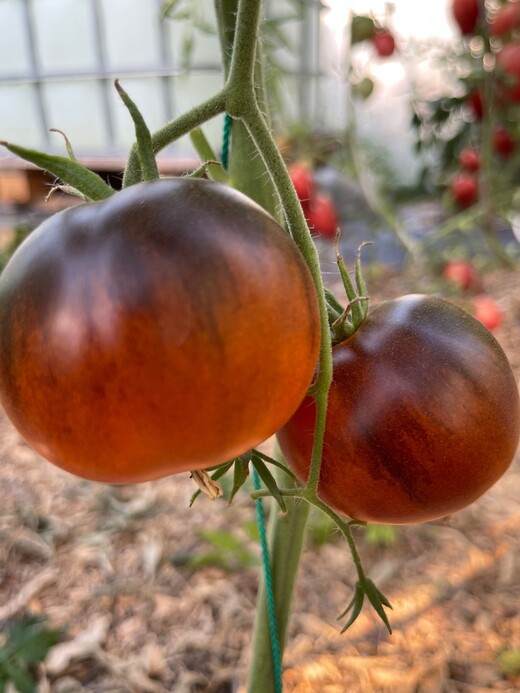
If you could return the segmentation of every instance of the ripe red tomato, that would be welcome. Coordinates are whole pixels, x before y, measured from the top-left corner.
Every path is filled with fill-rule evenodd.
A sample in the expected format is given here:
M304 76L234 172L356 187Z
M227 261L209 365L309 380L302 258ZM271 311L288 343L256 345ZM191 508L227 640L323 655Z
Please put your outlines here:
M308 214L308 219L309 227L317 234L326 238L335 238L339 224L338 215L332 199L324 193L318 193L311 202Z
M390 32L386 31L379 31L373 36L372 41L376 51L380 57L389 57L394 53L395 49L395 40L393 36Z
M483 110L484 110L482 94L477 90L470 93L467 97L466 102L469 106L473 114L477 120L481 120L483 117Z
M462 149L458 157L460 166L464 169L471 172L475 172L479 170L480 166L480 157L479 153L476 149L467 147L469 148Z
M520 2L516 1L508 2L499 9L490 22L489 29L490 36L502 36L510 32L520 24Z
M333 348L333 379L330 391L318 494L321 499L335 509L353 518L369 522L402 524L427 521L451 514L472 503L496 482L508 468L516 452L520 433L520 401L514 375L503 351L489 331L462 309L442 299L415 295L388 302L373 310L354 335ZM307 396L294 415L276 435L288 463L302 481L307 479L313 442L315 419L315 401Z
M451 193L457 205L463 208L468 207L475 203L478 199L478 183L474 177L466 173L460 173L452 180L450 188L451 189Z
M473 299L474 317L482 323L488 330L493 331L499 327L502 323L502 313L498 305L494 299L485 295L477 296Z
M46 459L83 478L113 483L139 482L220 463L241 454L274 433L292 414L304 396L313 377L319 346L319 314L311 277L297 247L277 223L255 203L230 188L202 179L164 179L130 187L103 202L79 206L50 217L20 246L0 277L0 399L10 419L26 441Z
M492 142L494 151L503 158L509 158L516 148L516 142L506 128L499 126L494 130Z
M480 280L473 266L469 262L463 261L457 261L453 260L446 263L443 270L443 275L446 280L458 286L458 288L465 291L472 290L479 290L481 286Z
M289 168L290 176L298 197L302 205L309 204L315 194L315 183L313 174L310 168L305 163L299 162L292 164Z
M462 34L465 35L472 34L476 27L480 11L479 4L479 0L453 0L451 8L452 14Z
M502 90L505 96L511 101L516 102L520 102L520 42L517 41L506 44L497 55L496 62L497 68L504 78L504 83L502 86Z

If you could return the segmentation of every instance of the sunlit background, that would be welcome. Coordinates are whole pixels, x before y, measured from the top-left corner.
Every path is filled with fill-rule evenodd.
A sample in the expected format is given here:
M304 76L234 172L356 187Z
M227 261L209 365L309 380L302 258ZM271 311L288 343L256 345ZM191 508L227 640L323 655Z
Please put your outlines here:
M221 87L220 55L217 37L200 28L214 21L207 11L209 0L193 0L184 4L192 8L192 22L159 19L164 0L74 0L1 0L0 15L0 136L5 139L49 151L60 151L62 140L48 131L52 127L65 130L80 156L124 156L134 137L128 117L112 86L113 77L120 78L154 130ZM393 163L397 176L409 183L417 170L410 128L410 99L414 89L437 91L444 87L436 67L428 61L428 46L449 41L455 30L445 0L427 3L405 0L387 3L382 0L327 0L325 9L318 2L305 4L305 21L284 22L283 27L292 45L277 49L275 56L286 72L277 88L283 99L283 123L304 122L308 127L335 132L343 129L355 114L349 96L348 69L351 64L354 76L366 72L377 86L368 102L354 106L360 136L378 147ZM348 27L352 13L371 13L397 36L397 52L388 59L379 59L370 45L355 46L350 52ZM294 4L286 0L266 0L266 13L273 18L294 14ZM207 125L207 134L216 146L221 138L222 124L218 119ZM190 156L190 143L185 140L168 149L168 156Z

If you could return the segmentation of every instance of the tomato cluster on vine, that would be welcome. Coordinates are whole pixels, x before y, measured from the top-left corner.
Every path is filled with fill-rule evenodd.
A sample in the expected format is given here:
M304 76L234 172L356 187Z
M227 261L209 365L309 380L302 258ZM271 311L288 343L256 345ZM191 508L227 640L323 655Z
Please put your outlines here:
M458 89L450 96L442 96L430 102L415 103L414 123L418 132L417 147L423 148L433 144L440 149L443 181L455 208L464 209L471 207L490 193L490 176L501 181L501 187L511 184L520 135L517 110L520 103L520 16L519 3L514 0L484 3L479 0L451 0L449 7L461 41L452 57L453 65L459 63L461 69L454 73L458 82ZM488 178L486 184L481 184L484 176ZM468 151L475 152L469 159ZM458 167L453 166L453 161L458 161Z

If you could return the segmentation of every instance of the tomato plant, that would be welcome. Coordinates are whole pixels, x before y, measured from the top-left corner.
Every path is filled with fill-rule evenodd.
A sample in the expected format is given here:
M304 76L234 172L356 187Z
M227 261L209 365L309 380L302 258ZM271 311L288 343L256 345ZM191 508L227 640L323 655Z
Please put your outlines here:
M323 501L352 518L377 523L413 523L442 517L465 507L485 492L508 468L516 451L520 433L520 402L515 379L504 353L489 331L462 309L442 299L412 295L383 304L372 311L352 337L336 345L333 350L334 375L330 391L321 471L318 492ZM304 481L308 472L315 420L315 407L311 398L306 398L295 414L277 435L287 461L300 478Z
M0 277L0 393L3 406L20 433L41 455L78 476L106 482L129 483L210 466L240 455L275 432L296 409L311 381L317 358L320 331L316 297L309 273L296 246L278 224L256 204L226 186L199 179L166 179L130 187L103 202L79 206L51 217L21 245Z

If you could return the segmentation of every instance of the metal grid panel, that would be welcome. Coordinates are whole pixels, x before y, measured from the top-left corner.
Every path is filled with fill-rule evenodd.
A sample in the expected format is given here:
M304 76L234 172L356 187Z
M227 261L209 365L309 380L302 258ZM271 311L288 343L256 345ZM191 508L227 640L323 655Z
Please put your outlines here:
M118 76L141 108L153 130L220 87L221 79L217 38L201 35L188 73L182 68L180 58L183 27L177 22L159 20L163 0L11 0L2 0L0 6L0 68L0 131L5 138L50 151L62 151L63 143L48 131L50 127L60 127L69 135L79 155L123 155L133 139L129 118L115 93L112 80ZM317 108L320 78L320 27L319 16L322 5L318 0L306 0L302 3L301 20L289 27L300 54L282 56L292 72L293 109L295 117L309 118ZM295 9L291 0L266 0L266 11L272 16ZM170 154L186 155L186 143L180 143L169 149ZM220 122L208 125L208 134L212 140L220 132Z

